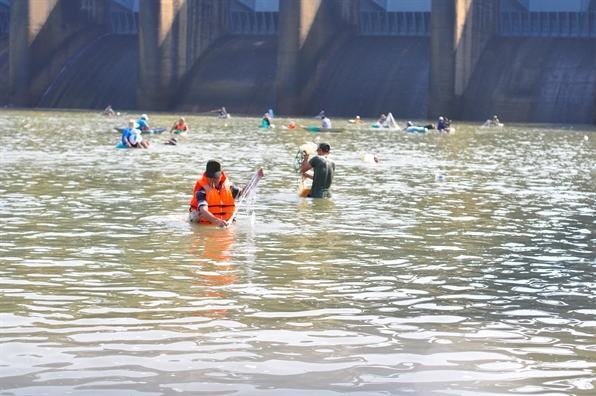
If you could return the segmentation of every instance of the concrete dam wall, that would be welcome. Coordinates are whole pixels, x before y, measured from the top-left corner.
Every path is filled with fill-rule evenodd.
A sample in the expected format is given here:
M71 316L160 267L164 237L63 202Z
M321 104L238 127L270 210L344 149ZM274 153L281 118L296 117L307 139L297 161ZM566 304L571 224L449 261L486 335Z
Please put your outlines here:
M8 92L9 90L9 81L8 77L9 73L9 39L8 35L1 35L0 38L0 106L8 105L9 99Z
M371 37L350 37L328 49L327 56L321 59L307 85L308 96L306 114L316 114L323 108L332 116L377 116L382 112L393 112L401 117L416 118L425 118L427 113L429 73L429 40L423 38ZM275 90L277 43L276 37L227 37L219 40L201 57L179 89L180 95L170 108L191 111L208 111L220 106L226 106L230 112L250 114L258 114L276 106Z
M129 9L107 0L20 0L11 2L9 35L0 36L0 104L29 107L102 108L109 103L118 109L169 110L204 112L225 105L231 113L260 114L270 107L280 114L311 116L323 109L334 117L375 116L391 111L399 118L428 119L443 114L455 119L482 120L496 113L506 122L596 123L596 0L590 1L590 10L575 13L535 12L514 1L515 7L499 7L504 1L482 0L431 0L422 12L409 10L407 1L399 13L383 2L352 0L281 0L278 6L263 11L250 2L231 0L147 0ZM120 32L117 23L122 13L128 15L129 29Z
M201 56L189 72L178 90L178 94L169 108L189 111L202 112L209 111L224 105L230 113L256 114L265 113L267 109L275 107L275 89L277 46L277 38L272 36L258 36L236 37L232 36L219 39Z
M139 61L138 40L137 36L106 35L94 41L69 60L55 80L50 85L41 98L38 106L56 108L79 108L102 109L109 103L116 109L136 109L136 92Z
M587 39L583 40L556 38L494 38L487 46L471 79L465 94L462 118L473 120L483 120L496 113L503 120L517 122L588 123L593 122L594 100L596 96L596 49L595 40Z
M306 109L307 113L315 114L323 109L331 116L359 116L375 117L382 113L393 112L395 117L420 119L426 118L428 110L430 51L430 42L428 38L420 37L373 37L359 36L349 38L326 50L326 56L322 58L311 81Z

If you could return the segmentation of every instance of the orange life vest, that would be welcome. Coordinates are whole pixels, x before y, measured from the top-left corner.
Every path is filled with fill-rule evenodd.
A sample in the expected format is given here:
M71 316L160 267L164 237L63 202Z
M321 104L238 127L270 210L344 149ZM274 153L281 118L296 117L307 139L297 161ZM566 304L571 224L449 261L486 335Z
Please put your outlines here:
M185 123L183 122L177 122L174 129L178 131L186 131L187 129L187 127Z
M209 212L219 219L228 221L232 216L235 209L235 203L232 191L228 183L225 174L222 172L220 179L220 188L218 189L211 186L209 180L204 173L201 179L196 182L190 204L190 210L194 211L198 210L198 202L196 196L197 192L202 188L206 193L206 199ZM199 218L200 223L208 224L211 223L207 220Z

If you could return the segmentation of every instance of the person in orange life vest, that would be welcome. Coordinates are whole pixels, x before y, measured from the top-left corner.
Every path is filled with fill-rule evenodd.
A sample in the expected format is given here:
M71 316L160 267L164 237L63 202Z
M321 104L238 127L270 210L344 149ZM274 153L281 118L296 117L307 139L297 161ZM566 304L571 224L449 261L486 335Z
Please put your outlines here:
M198 222L204 224L214 224L221 227L227 227L235 211L235 200L243 191L229 183L225 174L222 170L220 162L213 160L209 160L206 165L206 169L201 178L196 182L190 204L190 209L189 217L191 222ZM263 176L263 171L261 168L258 175Z
M177 134L187 133L190 132L190 131L183 117L179 117L181 118L174 124L170 130L170 133Z

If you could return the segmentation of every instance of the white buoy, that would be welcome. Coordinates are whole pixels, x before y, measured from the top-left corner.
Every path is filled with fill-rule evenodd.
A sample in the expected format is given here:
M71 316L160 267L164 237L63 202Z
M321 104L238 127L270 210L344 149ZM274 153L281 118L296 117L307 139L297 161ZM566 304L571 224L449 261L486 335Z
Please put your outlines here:
M378 155L377 157L376 155L369 153L365 153L361 158L362 161L368 163L378 163L379 161Z

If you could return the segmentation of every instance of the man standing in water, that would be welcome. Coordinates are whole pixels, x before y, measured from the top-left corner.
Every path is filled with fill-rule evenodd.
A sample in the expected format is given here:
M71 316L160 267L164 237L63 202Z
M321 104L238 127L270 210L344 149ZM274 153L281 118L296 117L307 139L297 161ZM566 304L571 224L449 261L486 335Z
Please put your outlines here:
M225 174L222 170L221 163L215 160L208 160L205 171L200 179L196 182L190 204L189 215L190 222L197 222L203 224L213 224L222 227L227 227L233 219L236 207L235 199L241 195L242 190L230 184ZM262 167L258 171L259 178L263 177L264 173ZM253 188L257 183L253 183ZM246 190L243 194L247 194Z
M234 212L235 208L235 204L234 200L239 194L241 190L234 186L230 185L222 169L220 162L213 160L209 160L206 165L206 169L201 179L197 180L194 189L190 205L189 214L190 221L206 224L214 224L221 227L226 227Z
M303 161L299 171L305 178L309 178L313 180L311 190L307 197L316 198L329 198L331 195L329 190L333 180L335 169L335 164L328 156L330 152L330 145L326 143L319 143L317 150L317 156L315 156L309 160L309 155L305 151ZM306 173L311 169L313 169L313 175Z

